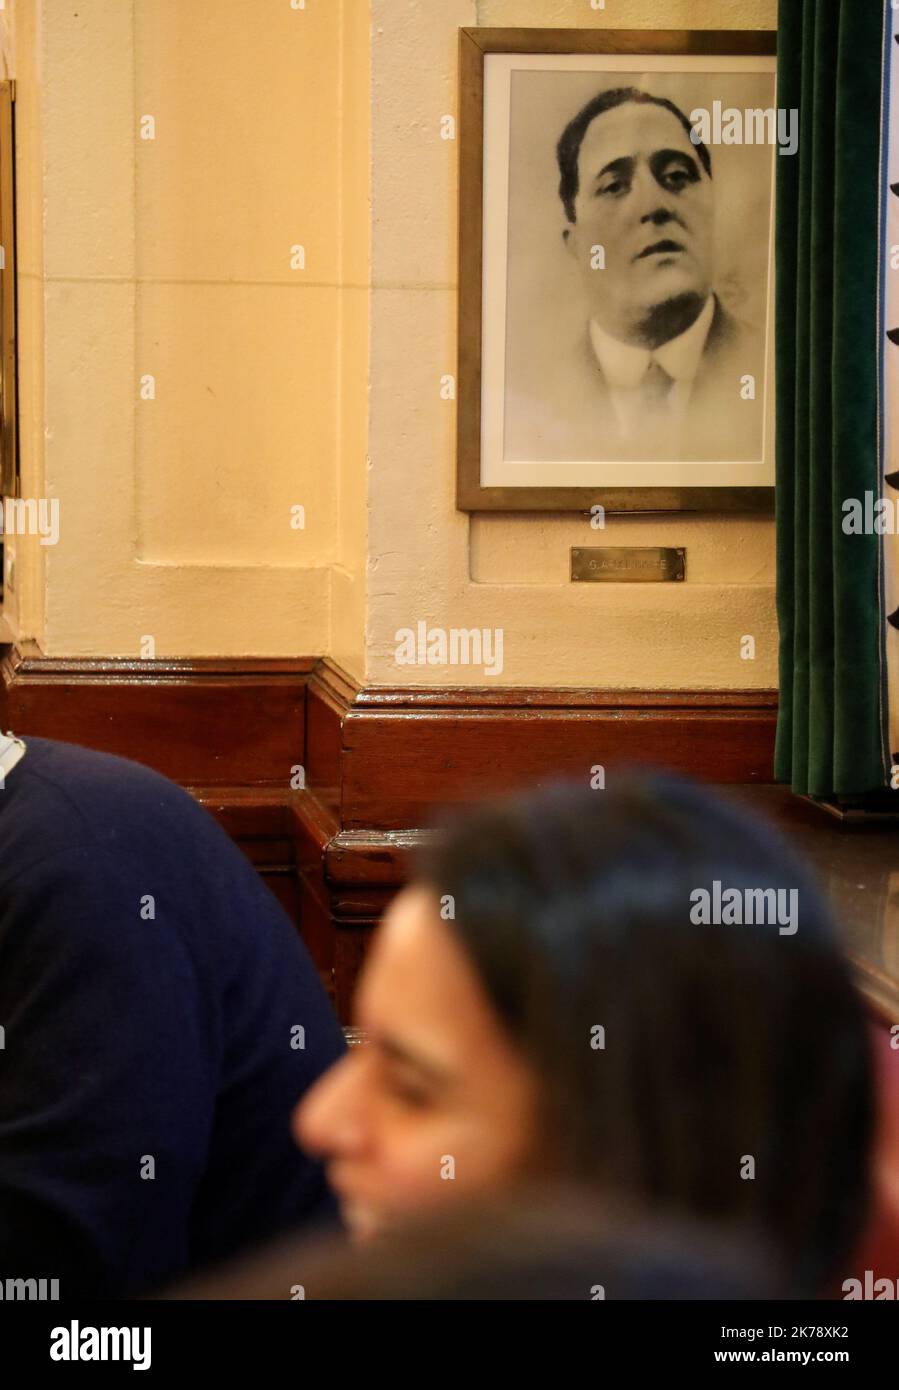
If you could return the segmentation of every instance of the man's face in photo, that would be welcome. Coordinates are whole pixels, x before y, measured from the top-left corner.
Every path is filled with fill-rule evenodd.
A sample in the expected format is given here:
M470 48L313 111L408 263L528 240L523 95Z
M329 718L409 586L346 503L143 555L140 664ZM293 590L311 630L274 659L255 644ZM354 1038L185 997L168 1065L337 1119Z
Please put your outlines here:
M711 291L713 270L713 186L685 129L674 114L657 104L628 102L596 116L585 132L578 157L579 189L575 202L576 222L568 225L567 243L581 268L587 290L590 315L611 335L638 346L657 347L691 326ZM604 247L605 269L591 268L592 247Z

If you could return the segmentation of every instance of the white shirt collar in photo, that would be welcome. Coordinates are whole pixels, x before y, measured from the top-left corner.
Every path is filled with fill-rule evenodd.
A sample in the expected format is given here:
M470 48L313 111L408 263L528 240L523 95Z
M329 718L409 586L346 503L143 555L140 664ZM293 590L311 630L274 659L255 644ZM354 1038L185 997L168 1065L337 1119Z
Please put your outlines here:
M634 347L617 340L600 327L594 318L590 318L589 329L593 349L604 377L613 388L633 389L639 386L654 359L675 382L691 383L697 374L715 311L715 296L710 293L702 310L690 328L653 351Z

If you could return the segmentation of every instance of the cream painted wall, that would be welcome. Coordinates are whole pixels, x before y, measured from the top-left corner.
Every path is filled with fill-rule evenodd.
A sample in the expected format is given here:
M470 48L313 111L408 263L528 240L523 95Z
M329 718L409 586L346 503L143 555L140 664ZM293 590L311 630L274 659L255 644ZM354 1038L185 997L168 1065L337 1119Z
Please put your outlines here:
M369 0L343 0L344 14L340 101L341 157L341 200L339 288L339 402L337 416L337 557L331 573L331 640L329 654L356 679L364 679L365 663L368 538L368 417L369 373L371 201L370 34Z
M567 575L569 546L597 542L584 519L562 516L467 516L454 510L454 407L439 397L439 378L455 370L456 236L456 148L439 138L440 116L456 111L457 28L467 25L650 28L775 28L775 0L608 0L602 12L585 0L412 0L373 0L372 85L373 172L368 675L379 684L507 684L650 688L766 688L777 681L773 525L769 520L608 519L602 543L686 545L689 575L683 586L572 586ZM434 626L502 628L505 666L499 677L486 678L482 668L395 665L396 632L423 619ZM756 660L740 660L740 638L755 636Z
M335 594L334 650L361 675L364 619L368 235L368 0L308 0L304 9L234 0L15 0L18 137L22 463L24 492L60 499L62 539L54 549L18 540L14 589L7 594L6 615L20 636L37 637L47 654L138 654L152 636L156 655L302 654L331 651L332 580ZM305 528L291 525L298 506L305 510Z
M63 540L51 551L20 538L5 613L20 636L36 636L48 654L136 654L144 636L154 636L157 655L331 653L352 675L379 683L484 683L481 669L396 666L396 631L417 624L504 629L504 668L496 683L636 687L768 687L777 681L772 523L685 518L608 520L606 543L687 545L690 575L682 587L573 586L567 580L568 547L596 537L573 517L468 517L454 508L454 414L439 392L440 375L455 368L457 149L439 138L440 117L455 112L458 26L772 27L775 0L608 0L604 12L576 0L370 0L331 0L254 4L249 24L246 0L115 0L15 0L15 31L0 30L18 85L19 274L22 465L26 493L60 498ZM742 635L756 637L756 662L739 660ZM306 530L289 528L293 505L306 507ZM305 246L305 271L290 268L290 247ZM143 374L155 377L156 399L139 399ZM140 140L141 117L155 117L155 140Z
M3 16L3 56L4 76L15 78L17 86L16 152L19 446L23 496L44 497L43 474L44 421L43 416L43 245L42 136L38 108L40 30L38 5L20 0L17 5L6 4ZM4 637L24 632L40 640L43 636L45 563L46 551L32 538L7 535L4 540L5 579L4 616L8 629Z

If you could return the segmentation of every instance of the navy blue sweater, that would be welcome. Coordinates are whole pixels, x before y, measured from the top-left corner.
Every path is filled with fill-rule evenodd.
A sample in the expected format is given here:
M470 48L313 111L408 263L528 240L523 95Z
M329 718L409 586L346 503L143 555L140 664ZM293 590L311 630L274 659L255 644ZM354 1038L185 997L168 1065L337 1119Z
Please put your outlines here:
M252 867L210 816L172 782L129 761L25 735L28 752L0 791L0 1028L0 1278L59 1277L61 1295L120 1296L148 1289L303 1221L334 1215L321 1170L295 1147L289 1129L290 1112L303 1091L343 1052L343 1038L318 977L292 925Z

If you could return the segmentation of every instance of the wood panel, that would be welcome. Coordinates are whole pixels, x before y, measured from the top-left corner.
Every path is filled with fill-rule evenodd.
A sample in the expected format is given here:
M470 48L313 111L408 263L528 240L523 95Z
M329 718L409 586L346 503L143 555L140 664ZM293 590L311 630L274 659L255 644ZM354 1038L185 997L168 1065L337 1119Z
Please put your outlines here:
M715 783L760 783L772 781L777 707L776 692L631 692L528 689L367 688L349 695L345 678L323 661L309 683L309 704L333 747L339 736L339 753L328 761L329 786L321 793L338 814L342 830L396 830L428 824L439 806L469 802L485 794L566 776L589 782L593 766L647 765L687 773ZM320 794L312 767L307 785ZM340 784L336 795L332 786L335 761Z
M346 725L345 824L349 827L377 825L396 827L416 823L440 803L465 803L496 790L537 784L564 775L589 786L592 767L612 768L635 764L657 766L727 783L761 779L770 748L771 722L765 715L736 717L714 711L666 713L639 711L626 718L619 712L535 712L520 710L499 713L439 715L424 712L383 714L362 722L350 716Z
M301 762L305 736L305 684L316 662L311 657L293 660L150 660L46 658L32 645L4 648L0 665L0 725L29 734L78 743L146 763L183 785L240 787L262 785L289 787L291 767Z
M95 747L148 764L186 787L224 826L294 918L343 1022L348 1022L355 979L373 929L388 902L408 876L411 858L441 807L564 774L587 781L593 765L648 764L688 772L713 782L760 783L771 781L777 700L773 692L636 692L491 688L361 688L328 660L185 660L49 659L27 646L0 652L0 726ZM291 771L302 763L306 789L291 789Z
M291 808L291 769L303 762L305 735L305 688L316 659L236 659L152 660L46 658L33 644L0 650L0 727L28 735L69 741L128 758L154 768L186 788L212 814L249 859L305 938L306 926L301 917L301 885L296 862L296 838ZM329 971L324 982L334 990Z
M775 692L626 692L534 689L358 688L325 660L310 678L307 694L307 786L294 804L299 870L303 883L303 916L315 914L341 1021L350 1022L353 987L372 931L389 900L408 878L411 859L441 806L564 774L588 780L593 765L649 764L690 773L713 782L763 783L772 781L776 707Z

